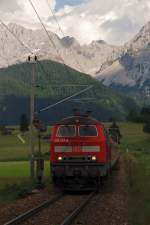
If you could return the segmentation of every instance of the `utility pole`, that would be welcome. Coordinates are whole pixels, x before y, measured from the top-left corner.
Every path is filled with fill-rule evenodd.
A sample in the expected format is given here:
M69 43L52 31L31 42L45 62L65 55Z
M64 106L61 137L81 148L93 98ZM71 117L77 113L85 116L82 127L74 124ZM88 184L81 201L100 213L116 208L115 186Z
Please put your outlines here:
M30 106L30 152L31 150L30 155L30 175L33 180L35 177L35 157L34 159L35 155L34 155L35 153L35 148L34 144L35 146L34 139L34 125L33 125L35 110L35 86L36 88L35 81L36 83L35 78L35 71L36 73L35 69L36 69L37 56L28 56L28 63L29 61L32 65L32 74L31 85L31 89Z

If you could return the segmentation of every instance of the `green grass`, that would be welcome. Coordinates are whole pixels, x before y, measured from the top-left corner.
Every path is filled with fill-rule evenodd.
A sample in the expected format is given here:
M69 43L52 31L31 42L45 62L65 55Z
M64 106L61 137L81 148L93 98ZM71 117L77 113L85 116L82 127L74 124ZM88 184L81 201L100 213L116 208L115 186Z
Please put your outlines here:
M150 135L147 134L143 132L143 124L129 123L120 123L119 126L121 130L121 132L123 136L122 141L121 139L122 144L121 145L121 149L126 150L128 149L129 152L138 151L143 151L150 150Z
M150 142L150 135L147 134L143 132L143 125L144 124L140 123L122 122L121 123L117 123L119 126L122 136L120 148L124 151L127 151L128 148L129 153L131 150L131 154L134 151L142 151L149 150ZM105 123L105 125L107 128L110 127L111 123Z
M20 162L16 161L18 162L0 162L0 204L8 203L20 197L29 192L34 188L36 187L36 182L31 180L30 177L30 169L29 162ZM44 176L44 180L46 180L50 181L50 166L49 161L46 161L45 163Z
M32 189L34 189L36 187L34 182L29 179L24 177L20 177L19 179L16 177L5 177L0 178L0 205L5 205L11 203L17 199L26 196L26 194L30 193Z
M123 137L121 147L125 153L125 162L128 180L129 196L129 219L131 225L149 225L150 223L150 187L150 135L143 133L143 124L126 123L122 124L119 124Z
M13 135L0 135L0 202L2 203L6 201L10 201L16 199L21 193L25 193L27 191L31 189L35 186L35 182L31 181L30 178L30 168L29 164L30 148L29 131L23 135L21 135L25 141L25 143L22 143L20 139L16 136L20 133L18 128L14 127L15 129L12 134ZM45 159L48 159L45 163L45 167L44 174L45 178L49 180L50 175L49 164L49 152L50 142L46 143L45 141L41 140L42 152ZM38 144L37 133L35 133L35 152L37 156L38 148ZM48 130L46 134L50 133L50 127L48 127Z
M28 160L30 155L30 145L29 134L28 132L23 135L22 136L25 141L25 143L22 143L20 139L16 136L20 133L18 129L16 129L11 135L3 136L5 135L0 135L0 161L21 161ZM46 143L45 141L41 140L42 146L42 153L46 156L47 154L47 159L48 159L50 143ZM35 153L39 152L38 151L38 145L37 134L35 133L36 138L35 139ZM49 131L51 129L48 129L48 133Z
M129 217L131 225L149 225L150 217L150 176L150 135L143 133L143 124L127 123L119 123L120 130L123 136L120 147L123 151L125 156L126 168L128 180L129 200ZM0 136L0 199L0 203L9 202L21 196L21 194L33 188L35 185L29 178L29 163L24 160L28 159L29 151L29 147L28 134L25 135L26 144L24 146L16 136L19 131L15 131L12 136ZM49 143L44 143L43 141L42 146L43 151L48 153L47 157L49 157ZM45 167L45 177L48 177L49 181L49 163L47 160ZM7 162L2 162L2 161L10 160ZM17 161L21 159L25 161ZM108 126L111 124L105 124Z
M19 177L29 177L30 175L30 167L29 162L25 161L23 162L19 162L15 161L17 162L0 162L0 178L11 177L11 178L16 177L14 178ZM48 176L49 174L49 161L46 161L45 164L45 176ZM1 180L0 182L1 184Z
M133 225L148 225L150 222L150 193L149 195L150 189L150 156L140 155L137 157L137 162L133 167L132 184L130 188L130 214L130 221L131 219Z

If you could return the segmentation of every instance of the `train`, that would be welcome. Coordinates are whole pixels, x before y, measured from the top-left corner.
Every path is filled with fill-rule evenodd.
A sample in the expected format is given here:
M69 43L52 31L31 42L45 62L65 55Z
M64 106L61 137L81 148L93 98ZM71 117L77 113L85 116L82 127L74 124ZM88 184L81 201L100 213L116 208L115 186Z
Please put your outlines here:
M61 188L64 190L99 190L101 186L102 182L110 173L112 169L113 165L119 161L119 153L117 145L111 138L108 131L102 123L87 114L81 115L74 115L70 117L65 118L55 124L52 129L51 136L50 159L50 163L52 179L53 183L56 187Z

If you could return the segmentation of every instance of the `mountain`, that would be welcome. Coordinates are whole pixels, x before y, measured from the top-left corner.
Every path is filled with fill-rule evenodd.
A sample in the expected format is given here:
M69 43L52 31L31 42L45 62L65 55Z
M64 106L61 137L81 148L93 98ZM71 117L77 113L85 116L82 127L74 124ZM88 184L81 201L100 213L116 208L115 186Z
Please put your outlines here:
M73 37L68 36L61 38L49 31L49 39L44 30L35 30L27 29L19 25L13 24L9 24L8 27L15 36L17 37L34 52L38 55L38 60L51 60L63 64L65 64L83 73L89 74L100 80L103 84L112 88L116 91L122 92L141 101L143 97L143 92L149 88L150 80L149 74L150 70L149 62L150 60L150 23L149 21L131 41L120 47L107 44L105 41L101 40L94 41L88 45L80 45L78 41ZM14 64L21 65L26 62L30 51L19 43L1 24L0 26L0 46L1 50L0 55L0 68L6 68Z
M137 93L142 98L142 94L145 89L149 88L150 80L150 22L145 25L135 37L128 43L124 46L124 52L118 59L113 61L102 70L97 73L97 78L102 81L105 85L113 87L116 90L121 90L125 92L131 93L136 96Z
M81 46L75 38L67 36L67 37L60 38L55 34L49 31L49 39L44 30L35 30L27 29L19 25L15 24L9 24L8 29L18 38L34 52L37 54L40 60L49 59L62 63L65 62L65 64L79 71L89 74L94 75L100 69L101 65L105 62L114 60L119 57L123 48L109 45L102 40L94 41L90 44ZM0 68L6 67L13 64L25 62L27 57L30 53L29 50L22 46L13 36L6 28L0 25L0 47L1 51L0 56Z
M84 89L85 87L93 85L93 88L82 94L73 98L66 102L48 110L40 113L40 117L47 123L51 123L55 122L62 117L72 113L72 108L80 108L82 112L89 110L93 110L93 116L95 116L99 119L105 121L113 117L118 119L123 120L131 109L138 107L133 100L116 93L103 85L97 80L88 75L84 74L58 63L51 61L41 61L36 64L36 109L37 113L41 109L57 102ZM0 123L17 124L22 113L27 113L29 116L29 104L30 106L29 98L31 90L31 73L33 64L28 63L24 63L11 66L7 68L0 69Z
M150 42L150 22L149 22L144 26L143 26L137 35L130 41L125 45L125 48L130 49L134 52L138 52L140 50L144 49Z

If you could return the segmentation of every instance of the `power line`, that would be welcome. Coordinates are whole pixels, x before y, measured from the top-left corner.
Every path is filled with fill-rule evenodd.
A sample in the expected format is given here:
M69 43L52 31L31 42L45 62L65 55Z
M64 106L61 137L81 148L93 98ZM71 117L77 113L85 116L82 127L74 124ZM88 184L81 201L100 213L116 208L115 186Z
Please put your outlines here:
M48 37L54 48L55 48L60 60L63 64L64 67L67 73L70 74L70 72L64 61L64 60L59 52L59 51L56 46L54 41L52 39L50 35L49 34L49 33L46 28L39 15L32 1L33 0L28 0L37 16L37 18L38 18L40 22Z
M25 47L26 49L30 50L31 53L31 51L27 45L26 45L19 39L18 38L8 27L0 18L0 22L7 31L12 34L13 37L17 40L20 45ZM7 61L8 66L11 66L9 62L8 58L5 54L5 56L1 54L1 57L6 61ZM23 75L24 73L25 72L20 63L16 64L20 67L20 71ZM6 43L7 39L3 40L5 39L2 39L3 43L3 52L5 50L4 47L5 41ZM24 83L26 84L25 81Z
M55 15L55 14L52 9L50 5L49 4L49 8L53 16L53 17L57 24L59 29L63 36L64 38L66 36L64 32L61 27L61 26L58 21L56 16ZM79 63L75 56L75 53L74 56L75 60L81 71L83 71L83 69ZM73 51L72 52L73 54Z
M9 33L11 33L11 34L18 42L22 47L26 48L29 52L30 53L33 55L34 55L33 51L23 42L15 35L17 34L14 34L11 30L10 28L9 30L9 28L0 18L0 22ZM39 61L37 62L40 64L41 68L45 74L49 76L49 75L44 68L41 62Z
M65 88L72 87L78 87L82 88L85 87L89 87L89 85L85 84L57 84L57 83L53 85L50 85L51 88L59 88L60 91L60 88L67 87ZM41 62L37 60L37 64L38 62L40 66L42 71L43 71L43 74L44 72L49 80L49 74L45 69ZM44 89L44 87L43 87L40 85L38 86Z
M30 54L31 53L33 55L34 55L33 51L23 42L14 34L4 22L0 19L1 24L3 25L8 32L12 34L13 37L17 40L19 44L28 50ZM37 62L40 64L41 68L46 75L48 75L48 74L44 68L41 62L39 61Z
M72 95L56 103L45 108L40 110L40 112L44 111L66 101L72 98L73 97L80 95L80 94L85 92L93 87L94 86L90 86L87 85L85 86L89 86L83 90ZM13 36L21 45L22 46L26 48L32 55L33 53L28 46L21 41L8 27L0 18L1 25L2 24ZM31 0L28 0L32 6L37 15L37 16L39 19L44 29L48 35L48 36L50 40L54 45L54 46L58 53L59 54L58 50L57 49L55 44L51 38L43 23L38 14ZM38 62L40 65L42 69L46 75L49 75L45 70L43 66L39 60ZM63 64L68 73L70 74L70 73L63 60Z
M38 62L43 72L43 74L44 72L47 77L48 78L49 78L49 74L45 69L42 63L40 62L42 61L37 60L37 64Z
M59 104L60 104L67 101L72 98L77 96L87 91L88 91L88 90L93 88L93 84L92 86L88 86L88 87L82 90L81 91L74 94L70 96L59 101L58 102L48 106L40 110L39 109L39 113L45 111L46 111L58 105Z
M61 61L65 64L64 61L60 55L58 50L54 42L49 34L49 33L46 28L39 15L32 1L30 0L28 0L36 14L38 19L39 19L40 22L48 37L53 46L56 50Z
M46 76L48 80L49 78L49 74L45 69L42 63L40 62L42 61L37 60L37 62L40 66L41 69ZM54 65L56 64L52 65L55 67L53 68L56 68L57 71L57 67Z
M24 47L32 54L33 54L33 53L30 48L17 37L9 28L0 18L0 23L5 27L8 32L9 30L9 34L10 32L14 38Z
M8 32L12 34L14 38L18 41L20 45L24 47L33 55L33 53L30 48L17 37L8 27L4 22L0 19L1 24L5 27ZM45 73L47 76L48 79L49 74L45 69L41 62L41 60L40 62L37 58L37 61L39 64L44 74ZM70 84L66 85L54 85L57 86L61 86L65 87L65 86L67 87L71 86L78 87L76 86L81 87L86 87L89 85L79 85ZM20 65L20 67L22 72L24 72L24 71Z

